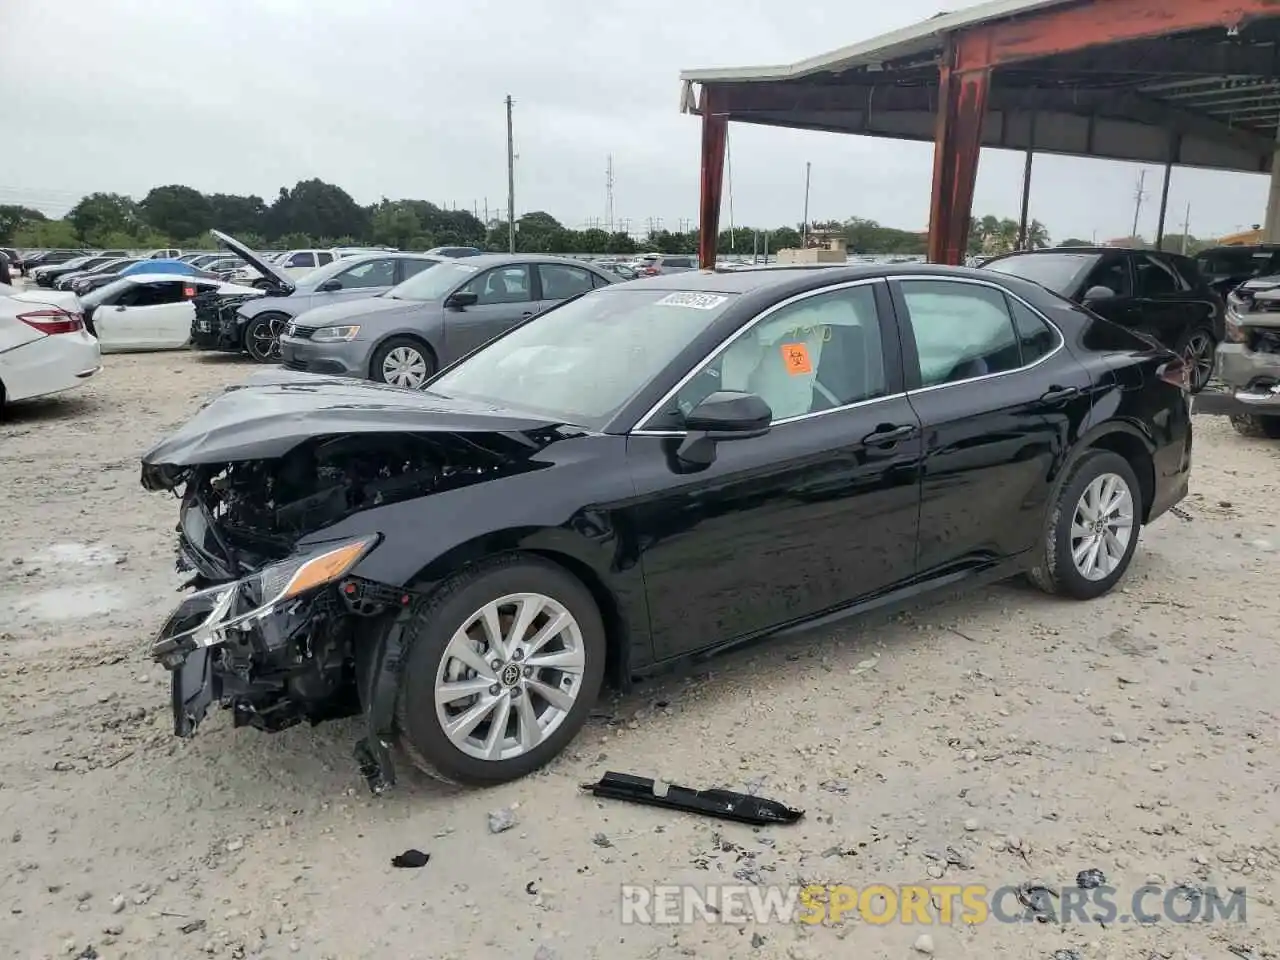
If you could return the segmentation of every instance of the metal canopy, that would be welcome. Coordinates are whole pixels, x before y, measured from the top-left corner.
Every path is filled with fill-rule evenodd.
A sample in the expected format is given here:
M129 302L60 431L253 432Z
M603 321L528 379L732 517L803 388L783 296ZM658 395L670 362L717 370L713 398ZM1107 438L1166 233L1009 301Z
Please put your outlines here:
M1238 0L1239 20L1222 26L1223 17L1209 15L1208 7L1223 8L1222 0L1181 0L1161 13L1136 14L1136 4L1074 0L998 0L789 66L682 72L682 110L701 113L693 85L712 96L714 114L738 122L934 142L939 116L939 69L956 37L973 36L972 57L990 67L990 84L981 134L982 146L1078 156L1260 173L1269 171L1280 128L1280 19L1280 1Z

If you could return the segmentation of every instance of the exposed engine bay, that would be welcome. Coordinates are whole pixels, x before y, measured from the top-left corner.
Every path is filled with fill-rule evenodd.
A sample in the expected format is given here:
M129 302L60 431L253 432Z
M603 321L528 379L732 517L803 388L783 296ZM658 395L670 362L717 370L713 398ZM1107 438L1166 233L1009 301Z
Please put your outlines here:
M234 725L276 732L305 720L312 724L366 712L375 731L358 749L365 775L376 791L394 780L387 751L395 692L394 679L380 675L390 626L417 598L401 587L362 579L351 572L382 538L373 519L367 535L315 542L317 532L361 512L537 467L531 457L543 444L526 433L475 432L422 433L388 432L322 436L307 440L278 457L186 466L144 464L143 486L174 491L182 497L176 564L194 590L170 617L154 643L153 656L173 672L174 733L188 738L214 703L232 711ZM384 700L376 717L369 705L379 696Z

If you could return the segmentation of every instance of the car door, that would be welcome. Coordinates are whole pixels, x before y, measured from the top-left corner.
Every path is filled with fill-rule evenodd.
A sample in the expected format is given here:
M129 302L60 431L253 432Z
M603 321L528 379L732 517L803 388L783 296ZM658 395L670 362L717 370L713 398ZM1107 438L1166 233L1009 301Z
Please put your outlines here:
M890 285L900 323L908 399L921 424L924 434L918 566L922 578L986 566L1025 552L1040 543L1051 484L1062 454L1074 441L1092 406L1092 378L1064 347L1062 335L1033 308L998 285L981 281L923 276L893 280Z
M718 644L743 640L786 624L811 618L909 582L915 571L921 441L917 418L902 391L900 356L885 284L877 279L826 287L764 311L686 377L628 437L628 458L638 495L627 521L637 532L657 658L666 659ZM711 466L691 472L674 455L684 437L682 416L716 390L742 390L760 395L774 411L771 432L761 437L718 443Z
M165 280L140 284L134 287L127 302L119 302L105 314L109 325L127 331L130 349L178 349L188 342L194 317L194 308L191 301L197 291L194 281ZM95 316L95 324L98 324L99 311Z
M461 356L539 311L540 305L534 292L535 276L530 264L520 263L492 268L479 273L455 292L476 294L476 302L470 305L445 308L445 334L448 356Z
M154 302L156 283L139 282L127 287L110 299L104 301L94 310L93 319L94 332L104 352L151 349L153 337L147 310Z
M313 251L298 251L288 257L281 267L289 277L300 277L316 268L316 258Z
M1180 349L1186 335L1205 315L1204 305L1188 283L1165 257L1143 251L1133 253L1135 271L1135 300L1137 308L1137 329L1152 336L1170 349Z
M540 287L539 311L545 310L566 299L590 291L593 287L593 274L586 269L563 264L542 263L537 265Z
M1134 296L1133 271L1128 251L1118 251L1114 253L1104 254L1086 276L1080 285L1077 301L1105 318L1128 328L1136 328L1140 320ZM1111 292L1111 296L1093 299L1087 295L1099 287Z
M326 304L367 297L373 297L386 291L396 284L396 261L390 258L362 262L336 274L329 282L337 281L339 288L335 290L325 290L318 293L319 299L314 305Z

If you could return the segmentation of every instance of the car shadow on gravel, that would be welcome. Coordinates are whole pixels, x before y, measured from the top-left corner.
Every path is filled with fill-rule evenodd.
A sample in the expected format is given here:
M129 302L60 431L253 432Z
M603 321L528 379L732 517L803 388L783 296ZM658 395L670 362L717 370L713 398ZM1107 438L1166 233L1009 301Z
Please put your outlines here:
M19 401L7 404L0 411L0 435L6 428L71 419L92 414L100 406L96 400L84 397L53 397Z
M249 367L261 366L265 368L274 365L260 364L255 363L246 353L235 353L212 350L191 350L186 354L199 363L212 366L225 365L241 365Z

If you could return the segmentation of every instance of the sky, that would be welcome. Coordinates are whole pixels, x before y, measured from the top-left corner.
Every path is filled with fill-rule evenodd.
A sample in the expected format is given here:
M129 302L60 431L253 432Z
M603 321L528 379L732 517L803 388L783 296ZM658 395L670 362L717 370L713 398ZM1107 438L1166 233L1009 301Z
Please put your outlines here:
M696 227L700 121L679 113L681 69L790 63L914 23L945 9L937 0L895 0L891 3L810 1L802 12L777 0L541 0L536 5L504 0L417 4L409 0L60 0L56 2L0 2L0 131L0 203L23 203L60 216L84 193L109 190L141 198L152 186L180 182L204 191L275 196L279 188L313 176L338 184L363 203L407 197L499 215L507 204L505 96L513 96L517 213L543 209L574 229L607 217L606 168L612 155L614 218L631 229ZM734 124L729 129L734 225L797 224L803 216L805 163L812 163L809 209L812 219L867 218L905 229L926 229L932 157L928 144ZM1043 156L1035 159L1030 208L1055 239L1125 237L1131 229L1139 164ZM1266 176L1174 169L1166 233L1178 232L1190 204L1190 233L1208 237L1247 228L1263 218L1268 182ZM1024 157L1009 151L983 150L974 213L1017 217ZM1163 168L1148 167L1139 232L1154 236ZM721 227L731 223L726 201Z

